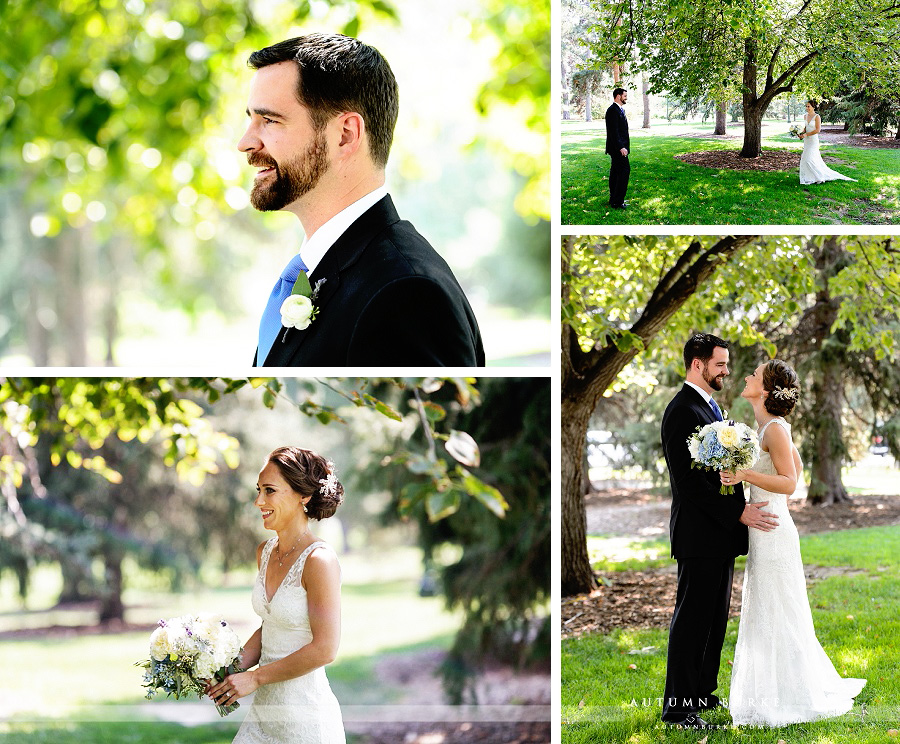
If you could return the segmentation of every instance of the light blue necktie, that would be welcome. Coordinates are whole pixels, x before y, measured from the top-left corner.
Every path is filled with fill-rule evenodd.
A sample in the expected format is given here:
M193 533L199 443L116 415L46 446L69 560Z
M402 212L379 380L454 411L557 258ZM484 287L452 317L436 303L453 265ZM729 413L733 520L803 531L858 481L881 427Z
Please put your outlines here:
M260 323L257 359L257 365L262 367L283 326L282 326L280 309L285 299L290 296L295 282L301 271L308 271L307 267L298 253L287 265L282 272L271 293Z
M718 421L723 421L724 419L723 415L721 410L717 404L714 399L710 398L710 405Z

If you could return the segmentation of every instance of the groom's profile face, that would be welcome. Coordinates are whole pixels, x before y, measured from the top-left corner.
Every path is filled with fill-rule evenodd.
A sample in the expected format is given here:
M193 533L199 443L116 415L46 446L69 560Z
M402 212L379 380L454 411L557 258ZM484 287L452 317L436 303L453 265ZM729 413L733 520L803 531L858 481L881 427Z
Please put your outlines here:
M728 365L729 359L729 350L718 346L713 348L713 356L703 365L702 374L703 379L712 390L718 391L722 390L724 378L729 375Z
M281 210L314 189L328 169L327 143L324 130L314 126L308 111L296 98L299 70L292 60L259 68L252 83L247 111L249 118L248 128L238 144L240 150L247 153L248 162L258 170L250 196L251 204L260 211Z

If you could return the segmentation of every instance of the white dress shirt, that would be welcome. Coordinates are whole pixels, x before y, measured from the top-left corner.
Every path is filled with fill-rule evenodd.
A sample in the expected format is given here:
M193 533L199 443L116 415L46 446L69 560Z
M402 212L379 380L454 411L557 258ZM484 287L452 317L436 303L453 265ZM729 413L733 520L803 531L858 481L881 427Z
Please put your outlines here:
M358 218L387 194L387 185L382 185L359 199L335 215L316 230L312 237L308 239L305 236L299 251L308 270L310 277L329 249Z

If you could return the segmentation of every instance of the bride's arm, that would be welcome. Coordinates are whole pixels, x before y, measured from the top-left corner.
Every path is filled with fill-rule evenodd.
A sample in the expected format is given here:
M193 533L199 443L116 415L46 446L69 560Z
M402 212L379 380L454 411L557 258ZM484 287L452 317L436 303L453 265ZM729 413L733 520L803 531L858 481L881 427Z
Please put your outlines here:
M794 454L794 448L788 432L782 426L770 426L764 435L776 474L772 475L763 474L753 470L738 470L736 474L738 478L767 491L775 493L792 494L796 488L798 476Z
M303 581L307 594L310 626L313 638L310 643L280 660L261 666L252 673L260 686L299 677L333 661L338 649L340 638L340 569L336 556L328 550L319 550L309 554L303 572Z

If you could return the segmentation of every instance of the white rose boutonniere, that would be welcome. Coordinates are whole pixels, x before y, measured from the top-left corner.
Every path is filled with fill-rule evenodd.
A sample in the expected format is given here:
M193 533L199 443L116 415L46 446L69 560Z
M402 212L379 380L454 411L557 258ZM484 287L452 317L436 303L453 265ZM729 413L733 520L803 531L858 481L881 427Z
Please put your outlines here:
M287 329L294 328L301 330L308 328L318 313L318 309L313 303L317 296L321 287L326 282L324 278L317 281L315 287L311 287L306 271L300 271L292 289L292 294L283 301L280 310L282 326L286 329L282 337L282 344L286 341Z
M293 294L285 299L280 309L282 325L288 328L296 328L302 331L308 327L314 318L317 311L309 297L298 294Z

